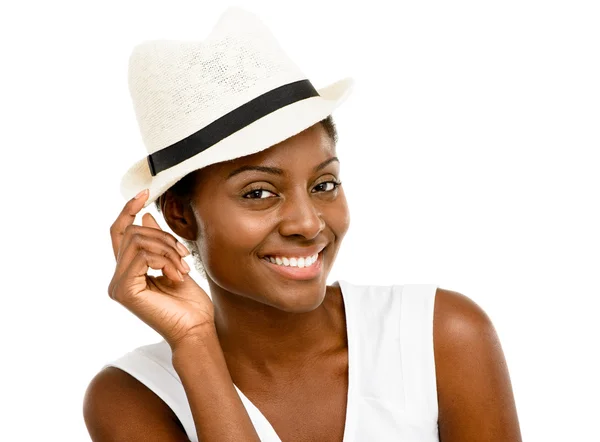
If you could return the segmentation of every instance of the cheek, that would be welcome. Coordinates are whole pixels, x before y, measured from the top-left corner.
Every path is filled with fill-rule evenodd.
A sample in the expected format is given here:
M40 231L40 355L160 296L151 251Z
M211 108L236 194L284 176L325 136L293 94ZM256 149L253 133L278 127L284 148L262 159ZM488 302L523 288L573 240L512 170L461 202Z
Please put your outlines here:
M240 265L247 265L247 259L265 239L269 232L269 224L265 222L264 217L246 215L239 212L214 214L209 218L205 218L200 230L201 234L200 247L202 257L206 267L212 267L216 268L226 266L230 268L233 263Z
M262 266L258 259L256 252L271 232L271 224L265 220L264 216L251 216L239 212L226 216L214 217L206 222L201 230L202 236L200 240L200 254L206 273L214 283L229 292L252 298L252 293L258 293L262 290L255 288L256 282L255 278L257 266Z
M333 232L336 235L337 241L341 241L349 229L350 223L350 213L343 189L339 194L334 205L329 208L326 213L326 221Z

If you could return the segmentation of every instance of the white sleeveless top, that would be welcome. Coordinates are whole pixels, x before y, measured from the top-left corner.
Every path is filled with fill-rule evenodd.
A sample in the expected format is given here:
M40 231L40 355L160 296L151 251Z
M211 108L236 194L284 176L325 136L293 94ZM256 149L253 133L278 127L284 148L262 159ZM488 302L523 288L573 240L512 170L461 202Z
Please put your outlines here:
M433 340L433 315L436 285L359 286L339 280L345 308L348 340L349 380L346 419L343 442L360 442L369 441L438 442L438 409ZM164 340L158 343L140 347L106 365L117 367L133 376L159 396L174 412L182 424L191 442L198 442L192 414L180 379L172 364L170 347ZM274 429L257 407L235 386L262 442L281 442Z

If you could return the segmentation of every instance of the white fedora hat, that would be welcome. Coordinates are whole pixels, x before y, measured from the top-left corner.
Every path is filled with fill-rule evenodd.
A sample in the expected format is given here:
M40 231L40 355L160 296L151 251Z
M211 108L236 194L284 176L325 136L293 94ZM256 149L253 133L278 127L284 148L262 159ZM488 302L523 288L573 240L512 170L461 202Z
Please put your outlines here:
M134 164L124 175L121 182L121 193L128 200L145 188L149 189L148 205L183 177L193 171L212 164L256 153L277 144L326 118L351 93L353 78L345 78L317 91L299 68L289 59L266 26L253 14L238 7L230 7L223 13L215 27L204 41L170 41L164 40L144 42L134 48L129 61L129 87L139 127L148 155Z

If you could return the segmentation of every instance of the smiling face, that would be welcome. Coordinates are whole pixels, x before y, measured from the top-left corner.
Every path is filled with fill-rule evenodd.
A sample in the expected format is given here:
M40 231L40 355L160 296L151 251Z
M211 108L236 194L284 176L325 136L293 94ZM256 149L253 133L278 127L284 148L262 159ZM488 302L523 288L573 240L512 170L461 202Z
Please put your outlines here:
M198 172L194 191L191 198L194 220L188 224L194 231L175 232L190 239L197 238L200 254L212 291L212 287L290 312L311 311L320 305L325 295L326 281L343 238L349 228L349 213L343 189L339 184L340 164L336 157L335 144L320 123L303 132L261 152L227 162L211 165Z

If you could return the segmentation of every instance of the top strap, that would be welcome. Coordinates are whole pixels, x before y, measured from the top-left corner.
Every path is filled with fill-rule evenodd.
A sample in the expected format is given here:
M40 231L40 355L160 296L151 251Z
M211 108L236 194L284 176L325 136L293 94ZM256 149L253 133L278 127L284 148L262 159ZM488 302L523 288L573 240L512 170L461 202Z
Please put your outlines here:
M405 284L402 291L401 326L401 356L402 360L406 401L414 406L420 414L431 416L432 420L438 421L438 407L433 335L433 319L435 298L437 286L428 284Z

